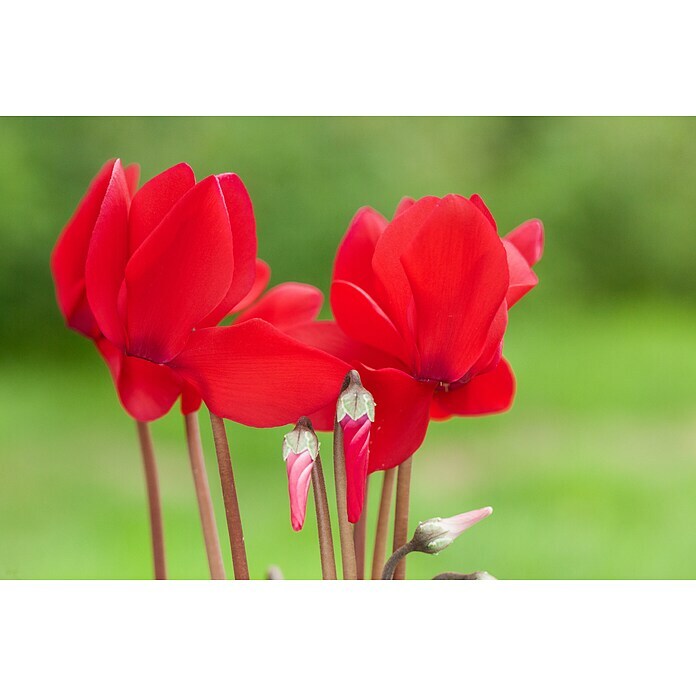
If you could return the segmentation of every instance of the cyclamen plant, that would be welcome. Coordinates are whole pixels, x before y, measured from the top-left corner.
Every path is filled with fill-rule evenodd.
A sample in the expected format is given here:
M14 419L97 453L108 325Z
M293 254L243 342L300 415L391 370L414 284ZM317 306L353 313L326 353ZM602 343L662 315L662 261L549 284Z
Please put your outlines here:
M249 578L245 544L224 418L258 428L297 423L284 441L292 526L297 532L303 528L310 481L314 492L323 579L337 578L329 507L315 428L334 431L334 469L343 579L364 578L367 476L385 471L374 547L372 577L404 578L406 553L444 548L463 530L491 513L490 507L444 520L437 518L420 524L412 541L407 542L411 458L424 439L429 421L457 416L503 412L512 404L515 378L501 351L508 309L538 282L530 267L542 256L544 230L538 220L527 222L501 240L492 216L479 196L404 199L390 223L370 207L359 210L337 252L330 301L336 321L316 322L324 298L318 289L301 283L283 283L263 294L270 277L269 266L256 257L256 231L252 202L239 176L221 173L196 182L192 169L182 162L137 188L139 168L113 159L102 167L57 242L50 261L58 304L68 326L92 341L108 366L123 408L136 421L146 477L156 579L167 578L157 470L148 423L163 416L180 400L211 578L226 578L204 461L197 413L204 402L210 413L236 580ZM395 470L398 474L392 558L384 565ZM446 579L478 579L484 575L450 573Z

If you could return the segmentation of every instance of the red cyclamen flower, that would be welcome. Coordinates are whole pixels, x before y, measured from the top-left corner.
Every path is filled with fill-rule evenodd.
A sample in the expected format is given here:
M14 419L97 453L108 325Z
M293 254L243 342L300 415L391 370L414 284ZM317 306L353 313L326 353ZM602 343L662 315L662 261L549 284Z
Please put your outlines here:
M255 426L282 425L335 398L335 387L347 369L344 363L291 339L279 329L293 328L316 317L321 305L321 292L309 286L288 283L272 290L254 306L249 307L268 281L268 267L256 259L255 223L251 201L241 180L234 174L213 175L197 183L189 165L181 163L154 177L136 192L137 167L123 168L117 159L104 165L57 242L51 261L59 306L69 326L94 340L110 368L122 403L132 417L147 422L165 414L181 394L184 413L198 409L202 396L216 414ZM228 313L244 310L233 326L216 327Z
M544 231L538 219L526 222L501 240L492 216L480 198L449 195L442 198L403 199L391 223L369 207L358 211L339 247L334 266L331 299L335 322L321 322L295 329L291 333L348 361L359 371L363 383L378 403L371 432L369 472L394 467L413 454L423 441L429 421L459 415L479 415L507 410L514 396L514 378L509 365L502 357L502 344L509 308L539 282L531 267L542 256ZM328 409L311 416L316 428L329 429L332 418Z

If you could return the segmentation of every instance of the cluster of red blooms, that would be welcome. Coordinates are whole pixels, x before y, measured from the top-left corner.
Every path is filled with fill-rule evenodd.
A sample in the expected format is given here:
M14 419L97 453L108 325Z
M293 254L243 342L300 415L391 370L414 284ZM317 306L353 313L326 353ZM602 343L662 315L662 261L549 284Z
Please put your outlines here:
M108 365L123 407L136 421L154 421L168 412L179 397L183 413L193 413L204 403L215 415L255 427L280 426L307 416L318 430L334 428L337 398L346 374L354 368L376 404L372 418L363 417L353 429L360 445L347 450L348 510L352 523L361 515L367 473L394 468L413 454L423 441L430 420L501 412L511 405L515 390L513 372L501 354L509 309L538 282L531 268L542 255L543 233L540 221L528 221L501 239L492 215L479 196L452 195L401 201L391 222L369 207L357 212L336 252L330 299L335 321L316 321L323 299L319 289L299 283L284 283L264 293L271 271L258 257L252 200L236 174L211 175L197 183L189 165L177 164L138 188L138 167L115 160L103 166L59 238L51 262L59 306L69 326L92 340ZM235 319L227 326L218 325L231 314Z

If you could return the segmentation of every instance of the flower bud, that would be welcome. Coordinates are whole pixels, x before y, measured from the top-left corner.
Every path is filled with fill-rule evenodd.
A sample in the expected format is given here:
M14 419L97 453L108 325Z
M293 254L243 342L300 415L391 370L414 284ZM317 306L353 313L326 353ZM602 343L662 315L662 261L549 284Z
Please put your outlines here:
M419 523L413 537L414 550L432 554L437 554L451 544L459 535L472 526L490 515L494 511L490 506L481 509L468 512L448 518L433 518Z
M301 418L294 429L283 437L283 457L286 463L292 528L296 531L302 530L305 518L307 501L313 466L319 451L319 442L308 418Z
M358 372L352 369L347 375L345 387L338 399L336 417L343 433L346 474L348 520L355 524L360 518L364 504L369 457L370 430L375 417L375 403L371 393L362 386Z

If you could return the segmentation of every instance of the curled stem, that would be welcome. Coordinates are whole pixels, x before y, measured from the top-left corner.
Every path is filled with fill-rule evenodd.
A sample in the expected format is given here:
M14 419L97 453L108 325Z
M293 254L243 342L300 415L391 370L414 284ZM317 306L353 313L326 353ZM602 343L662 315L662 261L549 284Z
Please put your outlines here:
M136 421L138 435L146 482L150 522L155 580L165 580L167 576L165 555L163 526L157 470L152 439L148 423L141 421Z
M400 562L402 562L406 555L416 549L415 541L411 540L400 547L395 551L385 564L381 579L384 580L394 580L395 571Z
M249 573L241 518L227 436L224 421L218 416L210 412L210 418L214 439L227 522L235 579L240 580L249 580Z
M389 518L394 485L394 481L396 474L396 468L385 470L383 481L376 529L372 563L372 579L376 580L381 578L383 566L384 566L388 532L389 528Z
M408 536L409 504L412 461L412 457L408 457L398 468L396 491L396 497L394 527L393 548L395 552L402 547L406 543ZM398 565L395 570L393 579L402 580L406 578L406 564L404 559Z
M185 414L186 433L190 463L194 481L210 574L213 580L222 580L226 578L217 528L203 453L197 412Z

